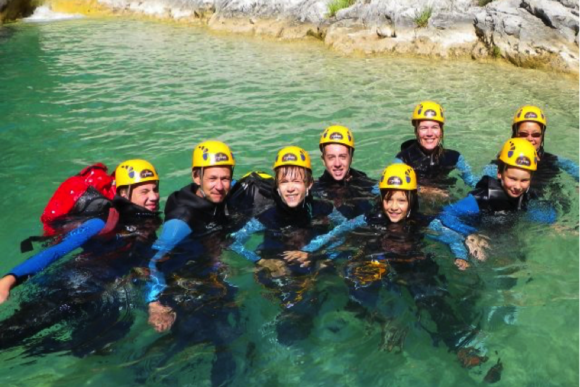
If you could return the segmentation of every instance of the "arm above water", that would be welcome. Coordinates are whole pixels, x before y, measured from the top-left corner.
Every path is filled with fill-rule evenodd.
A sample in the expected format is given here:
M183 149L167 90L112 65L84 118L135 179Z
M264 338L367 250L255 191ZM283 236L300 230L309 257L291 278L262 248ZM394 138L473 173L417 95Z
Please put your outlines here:
M438 217L444 225L454 231L464 235L465 236L477 232L476 228L467 225L462 222L460 218L467 216L473 216L479 214L480 210L476 200L470 193L467 197L455 203L445 206Z
M557 157L558 166L564 170L570 175L578 182L579 180L579 166L574 161L558 156Z
M532 221L538 223L548 224L552 224L556 222L557 218L557 213L553 206L549 203L545 201L539 200L531 200L526 213L527 218Z
M460 234L446 227L442 224L440 220L436 219L429 224L429 229L435 232L435 234L428 234L429 237L433 239L441 242L447 245L450 249L456 260L468 261L468 253L464 243L464 237Z
M482 177L484 176L488 176L493 178L497 178L498 168L497 164L489 164L485 166L483 170Z
M309 253L315 252L331 241L336 239L342 236L348 232L367 224L364 214L350 220L345 221L326 234L318 236L312 240L309 244L302 249L302 251Z
M104 228L105 222L101 219L95 218L87 221L68 233L61 242L56 245L46 249L30 258L21 264L12 269L9 274L13 275L20 281L22 278L36 274L49 266L54 262L65 255L80 247L91 238L99 233Z
M147 286L147 292L146 299L148 303L155 302L166 287L165 274L157 269L157 263L178 244L189 235L193 232L187 223L179 219L172 219L164 223L161 235L157 241L152 246L157 252L152 258L149 263L150 275L150 280Z
M469 186L474 188L478 180L473 174L471 168L463 156L464 155L460 155L456 165L457 169L460 171L462 180Z
M261 259L255 252L247 249L244 245L250 238L252 234L265 230L266 227L260 222L256 219L251 219L246 225L236 232L230 235L234 238L234 242L230 245L230 249L241 255L245 258L252 262L256 262Z
M0 304L7 300L11 289L28 277L33 275L43 270L62 257L83 245L87 241L92 237L100 232L104 228L105 223L102 219L94 218L85 222L75 229L69 232L59 244L46 249L30 258L21 264L15 267L5 276L0 281Z

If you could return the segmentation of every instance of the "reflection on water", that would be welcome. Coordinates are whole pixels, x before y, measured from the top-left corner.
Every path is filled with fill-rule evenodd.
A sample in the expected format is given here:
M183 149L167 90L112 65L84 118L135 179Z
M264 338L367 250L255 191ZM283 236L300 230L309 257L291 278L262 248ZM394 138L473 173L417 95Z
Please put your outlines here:
M446 108L445 146L459 150L477 172L492 159L510 133L511 118L520 104L536 104L546 109L549 122L546 150L561 156L578 160L578 86L576 81L537 71L469 62L435 62L395 58L347 58L322 49L317 44L283 43L212 35L192 27L123 20L74 20L65 22L0 26L0 157L3 192L0 203L7 210L0 214L1 245L5 257L0 263L2 273L25 258L18 250L18 241L41 232L37 217L59 182L91 162L101 161L112 167L124 159L140 157L155 163L161 176L163 197L189 182L192 145L204 139L217 138L228 143L237 155L237 177L254 168L269 170L276 150L287 144L300 145L316 156L319 136L325 126L336 122L353 128L356 138L355 167L376 178L398 151L400 143L413 136L409 117L417 101L434 98ZM284 317L278 298L255 281L253 266L229 250L221 254L227 270L214 287L202 291L206 295L227 287L227 307L208 308L180 324L181 336L156 334L148 325L142 278L134 272L125 283L111 282L102 290L75 294L72 305L59 302L74 285L58 285L59 274L67 273L66 265L58 266L16 290L12 302L0 310L0 318L7 318L20 302L38 304L15 329L31 327L30 320L56 315L43 335L0 352L2 383L73 386L91 383L208 385L213 373L232 374L233 385L469 385L480 382L500 356L505 367L500 380L506 385L570 385L578 380L578 184L564 174L559 178L569 205L555 203L561 214L557 225L549 227L522 222L506 233L498 225L489 262L477 263L467 274L456 270L446 249L433 241L424 246L438 266L437 284L448 291L457 316L472 307L478 331L476 345L490 358L484 365L466 369L432 331L439 329L428 313L418 313L412 291L399 281L375 290L376 311L355 302L344 277L344 262L316 277L310 296L316 312L309 315L309 335L288 346L280 343L277 330ZM95 268L73 275L76 282L94 275ZM87 342L100 344L97 353L86 355ZM453 197L462 197L468 189L458 182ZM322 165L314 161L315 177L322 173ZM178 283L191 288L191 280ZM100 294L87 301L86 294ZM92 319L103 323L93 328ZM76 343L73 349L61 343Z

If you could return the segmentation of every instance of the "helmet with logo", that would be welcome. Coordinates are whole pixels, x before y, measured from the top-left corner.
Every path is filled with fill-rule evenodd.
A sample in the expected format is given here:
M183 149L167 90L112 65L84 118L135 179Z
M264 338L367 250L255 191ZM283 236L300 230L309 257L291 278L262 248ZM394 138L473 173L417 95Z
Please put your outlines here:
M296 166L306 168L312 170L310 157L308 153L303 149L299 147L293 146L289 146L280 150L277 155L273 167L274 170L279 167L286 166Z
M530 142L523 138L512 138L505 143L497 159L507 165L536 172L537 168L538 158L537 153L534 147Z
M158 182L159 180L158 174L152 164L144 160L138 159L123 161L115 170L115 183L117 188L151 181L154 182Z
M519 108L515 115L513 119L512 128L514 135L520 123L529 121L538 123L541 127L542 131L546 130L547 123L547 119L543 111L539 107L530 105L526 105Z
M417 178L414 169L406 164L401 163L397 164L393 164L389 166L383 171L379 185L379 189L393 189L410 191L417 190Z
M233 168L235 165L235 158L229 147L225 143L218 141L211 140L209 141L205 141L195 146L193 154L192 168L219 166L229 166Z
M339 144L344 145L354 150L355 146L354 137L349 129L346 127L338 125L333 125L326 128L320 138L319 147L322 152L325 145L330 144Z
M444 113L442 106L437 103L432 101L423 101L416 106L413 112L412 119L412 123L415 127L418 121L427 120L439 122L442 127L445 122Z

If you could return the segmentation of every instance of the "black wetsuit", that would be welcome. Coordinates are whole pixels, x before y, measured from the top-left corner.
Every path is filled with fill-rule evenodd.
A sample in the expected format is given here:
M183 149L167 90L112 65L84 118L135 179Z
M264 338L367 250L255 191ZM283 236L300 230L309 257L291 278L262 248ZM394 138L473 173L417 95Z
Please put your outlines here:
M430 154L425 154L417 140L409 140L401 145L401 151L395 156L414 169L417 175L418 181L420 185L425 185L445 188L455 183L456 179L449 176L450 172L455 169L461 155L456 150L444 149L442 154L438 155L434 153Z
M445 277L440 274L438 265L431 254L424 254L424 231L429 223L430 219L417 215L397 223L392 223L384 213L381 206L377 206L366 217L367 226L354 232L346 244L353 246L361 246L353 258L346 263L345 272L353 299L370 312L379 314L397 328L388 333L385 344L389 350L399 346L401 350L407 330L414 324L406 324L404 314L416 308L415 316L419 317L425 311L437 330L428 327L426 321L419 320L420 324L430 333L434 341L443 341L450 350L456 350L463 345L476 333L464 317L472 312L464 310L460 315L454 310L459 301L452 299L448 292ZM386 304L378 302L381 286L389 291L391 301ZM414 305L408 305L401 296L406 289L414 301Z
M157 299L162 305L170 306L176 314L176 319L171 329L171 334L159 340L153 346L163 346L164 356L156 360L156 367L162 367L178 353L189 346L210 342L215 346L215 356L211 374L212 385L222 385L232 377L237 369L230 350L226 348L233 340L241 335L239 311L235 301L236 289L225 280L227 276L227 266L220 260L227 233L234 228L233 218L227 201L216 204L196 195L199 185L193 183L170 195L165 208L165 222L176 219L186 222L192 232L172 252L168 259L158 262L157 267L166 279L166 287ZM139 380L147 381L148 373L140 370Z
M377 182L369 178L365 173L351 168L348 177L340 181L335 180L330 173L326 170L314 184L312 190L313 195L316 197L329 200L333 202L334 206L345 218L350 219L354 218L367 212L372 208L372 203L377 196L372 192Z
M279 342L286 345L291 345L297 340L304 339L309 335L321 301L319 296L313 289L313 282L321 267L318 263L308 268L301 268L299 264L285 264L280 255L283 251L297 251L305 246L315 237L330 231L332 225L329 216L333 211L333 205L326 201L313 199L309 194L303 204L293 208L288 207L282 200L276 191L274 197L276 205L258 216L257 220L265 227L264 236L264 241L257 247L256 251L263 261L271 261L260 265L256 273L257 281L273 291L280 300L284 309L278 318L276 327ZM285 273L281 275L268 264L273 263L279 270L283 265Z
M24 345L28 354L42 354L50 352L71 350L76 356L84 356L99 350L126 335L130 328L134 318L130 305L135 303L134 294L128 274L135 268L144 267L154 252L149 248L155 239L155 233L161 222L158 214L136 205L117 195L111 204L119 211L119 220L114 231L84 245L84 251L73 259L47 272L34 277L30 294L26 294L26 299L12 316L0 323L0 348L4 349L17 345ZM70 331L70 337L63 340L61 330L35 338L36 333L60 323Z

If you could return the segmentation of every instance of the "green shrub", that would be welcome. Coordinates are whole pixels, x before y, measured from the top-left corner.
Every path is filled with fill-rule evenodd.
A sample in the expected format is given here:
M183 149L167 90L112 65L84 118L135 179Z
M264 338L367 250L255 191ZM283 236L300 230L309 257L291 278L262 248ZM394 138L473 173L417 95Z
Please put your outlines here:
M483 7L492 2L494 0L478 0L478 5L481 7Z
M414 20L418 28L422 28L427 27L428 23L429 20L432 15L432 8L427 8L422 11L420 15L416 16Z
M491 53L493 58L497 58L495 59L501 58L501 49L497 46L494 45L492 49L492 53Z
M355 0L333 0L332 2L328 4L328 12L329 10L328 16L330 17L334 17L339 10L350 7L351 6L357 1Z

